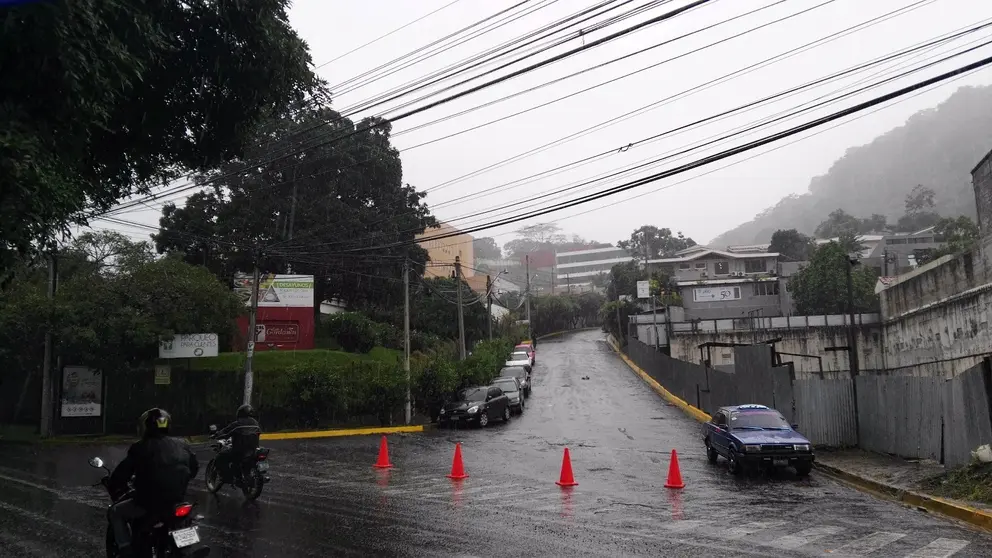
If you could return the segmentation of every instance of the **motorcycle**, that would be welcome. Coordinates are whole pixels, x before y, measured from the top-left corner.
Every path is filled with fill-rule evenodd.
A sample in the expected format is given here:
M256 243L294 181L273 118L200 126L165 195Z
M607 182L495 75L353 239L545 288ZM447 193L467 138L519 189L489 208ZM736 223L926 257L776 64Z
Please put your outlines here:
M170 514L150 514L138 520L138 525L128 525L132 532L132 546L135 556L141 558L170 558L190 556L200 558L210 555L210 548L201 542L197 523L203 516L191 514L195 504L184 502L176 505ZM119 552L112 528L109 523L106 532L106 554L108 558L118 558ZM109 493L109 482L111 471L98 456L89 460L89 466L105 470L106 474L97 485L103 485ZM133 488L112 501L111 505L133 496Z
M216 464L216 456L207 464L205 473L207 490L215 495L226 483L241 489L244 495L248 500L253 501L261 495L264 484L270 482L271 478L268 473L269 465L267 461L270 450L266 448L258 447L253 454L240 463L236 463L225 471L221 471ZM230 438L218 439L210 445L217 454L232 447ZM210 425L210 430L212 437L217 431L216 425Z

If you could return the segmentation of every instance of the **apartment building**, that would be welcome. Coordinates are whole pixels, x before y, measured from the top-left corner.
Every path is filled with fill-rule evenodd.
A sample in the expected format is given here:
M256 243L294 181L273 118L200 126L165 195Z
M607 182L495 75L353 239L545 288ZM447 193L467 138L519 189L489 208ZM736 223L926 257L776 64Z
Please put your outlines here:
M416 237L418 245L427 250L430 260L423 275L427 278L438 277L450 277L454 271L454 264L456 256L461 260L463 276L467 278L475 275L474 269L475 265L474 258L473 237L468 234L462 233L447 223L440 223L437 227L426 230ZM451 237L435 240L420 240L442 234L455 234Z
M555 264L556 290L570 286L575 290L590 290L593 278L602 274L609 274L613 266L622 263L632 261L633 257L625 250L617 247L607 247L559 252L555 254Z

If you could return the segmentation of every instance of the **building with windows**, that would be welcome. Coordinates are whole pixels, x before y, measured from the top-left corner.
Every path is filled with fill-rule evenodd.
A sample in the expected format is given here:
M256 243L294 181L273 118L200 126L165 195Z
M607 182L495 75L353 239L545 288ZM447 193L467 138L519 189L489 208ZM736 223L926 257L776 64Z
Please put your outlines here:
M626 250L615 247L605 247L561 252L555 253L555 269L556 285L555 290L559 292L571 286L574 292L584 290L588 290L592 287L594 278L602 274L609 274L613 266L617 264L632 261L632 257Z
M763 247L731 247L726 250L719 250L704 246L695 246L676 253L675 257L649 260L648 264L653 268L668 275L681 296L686 320L782 316L790 311L783 306L782 290L784 286L779 275L778 266L779 254L760 251Z
M454 272L454 266L456 255L461 260L463 276L467 278L475 275L474 269L475 265L474 258L473 237L468 234L462 233L447 223L440 223L437 227L428 229L416 237L417 243L428 252L430 261L425 269L424 276L428 278L435 277L450 277ZM434 240L420 240L443 234L453 234L455 236Z

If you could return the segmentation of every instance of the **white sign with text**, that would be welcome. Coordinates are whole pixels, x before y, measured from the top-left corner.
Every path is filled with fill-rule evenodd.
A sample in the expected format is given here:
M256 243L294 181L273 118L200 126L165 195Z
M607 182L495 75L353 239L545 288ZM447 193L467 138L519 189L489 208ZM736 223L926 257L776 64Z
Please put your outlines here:
M179 334L170 339L166 338L160 339L159 352L159 358L167 359L176 358L190 358L213 357L217 356L219 351L219 341L217 333L198 333L196 334Z
M705 287L693 289L693 298L695 302L716 302L741 299L741 288L736 286L719 286L717 287Z
M636 285L637 291L637 298L641 299L645 299L650 297L650 282L646 280L642 281L637 281Z

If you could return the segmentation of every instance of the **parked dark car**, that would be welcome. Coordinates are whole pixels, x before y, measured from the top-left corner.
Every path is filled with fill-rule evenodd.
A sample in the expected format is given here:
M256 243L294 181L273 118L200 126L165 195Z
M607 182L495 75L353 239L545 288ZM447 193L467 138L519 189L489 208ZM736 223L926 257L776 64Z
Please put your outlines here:
M459 391L455 399L445 404L440 413L439 420L440 425L450 425L460 423L473 423L485 428L494 419L510 420L511 413L509 399L500 388L494 385L465 388Z
M512 413L523 414L525 405L525 397L519 381L516 377L501 377L494 380L494 385L500 388L509 399L510 408Z
M530 371L527 367L521 366L507 366L502 369L500 373L500 377L514 377L519 381L525 397L529 397L531 392Z
M704 426L703 436L709 462L716 463L720 455L728 460L731 472L735 474L752 471L760 467L771 470L777 467L793 466L799 477L809 476L815 458L810 441L796 430L799 425L790 425L778 411L763 405L750 404L720 408Z

